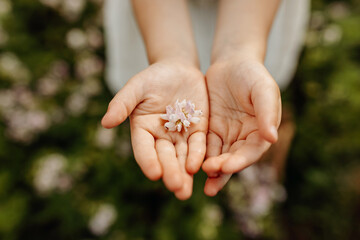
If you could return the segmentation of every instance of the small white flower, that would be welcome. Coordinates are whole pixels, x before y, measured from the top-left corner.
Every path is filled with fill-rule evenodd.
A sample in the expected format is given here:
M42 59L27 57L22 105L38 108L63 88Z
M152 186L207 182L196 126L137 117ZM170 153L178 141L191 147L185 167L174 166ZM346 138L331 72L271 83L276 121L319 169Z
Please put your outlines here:
M66 34L66 42L69 48L70 47L72 49L77 50L85 48L87 45L87 37L84 31L80 29L76 28L72 29Z
M56 190L65 191L69 190L72 186L72 178L65 171L67 159L63 155L56 153L50 154L45 156L39 160L39 164L35 170L35 174L33 182L34 186L38 193L42 195L48 195L51 191Z
M190 124L193 123L195 124L200 122L200 116L202 115L202 111L200 110L195 110L195 105L190 101L186 101L186 99L184 99L184 100L180 102L181 101L177 100L174 107L173 107L169 105L166 107L166 114L161 114L161 118L168 121L164 124L165 128L169 131L176 131L181 132L181 131L183 127L186 132L188 127L190 127Z
M117 212L114 206L110 204L102 204L97 211L94 216L90 219L89 223L89 227L92 233L98 236L99 236L103 235L107 233L109 229L115 221L117 217Z
M102 127L99 126L96 132L95 140L95 144L99 147L104 149L112 147L114 145L115 137L116 139L116 134L114 129L106 129Z

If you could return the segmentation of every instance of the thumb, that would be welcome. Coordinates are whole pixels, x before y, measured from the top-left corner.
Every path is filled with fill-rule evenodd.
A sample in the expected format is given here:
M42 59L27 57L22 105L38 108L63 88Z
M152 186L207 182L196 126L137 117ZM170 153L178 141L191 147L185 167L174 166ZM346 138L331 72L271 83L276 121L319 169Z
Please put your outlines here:
M101 123L103 127L108 128L112 128L117 126L121 124L130 115L137 105L137 104L141 102L142 93L141 91L142 87L139 85L139 81L134 77L128 81L126 85L117 93L108 105L108 109L106 113L103 117Z
M274 143L277 141L278 137L277 129L280 123L281 119L281 101L280 92L278 87L274 80L270 79L272 81L264 81L255 85L251 96L259 128L260 135L269 142Z

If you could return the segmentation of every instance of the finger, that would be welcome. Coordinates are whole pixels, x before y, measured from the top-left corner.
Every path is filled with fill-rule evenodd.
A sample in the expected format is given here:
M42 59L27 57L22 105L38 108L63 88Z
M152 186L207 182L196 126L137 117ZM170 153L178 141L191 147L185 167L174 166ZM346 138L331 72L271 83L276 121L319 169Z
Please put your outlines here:
M221 138L216 134L212 132L209 132L207 136L207 140L206 155L207 158L211 157L218 156L221 154L221 151L223 143Z
M150 133L143 129L139 128L134 128L131 133L131 137L134 154L135 159L138 164L147 178L154 181L160 179L162 176L162 170L155 148L155 142L153 137Z
M247 137L246 141L242 143L240 147L234 152L231 155L223 164L221 171L225 173L235 173L240 171L246 168L254 163L260 159L261 157L270 146L271 144L265 140L256 132L254 132Z
M278 137L277 129L280 123L281 117L281 100L280 93L279 89L274 80L270 79L271 82L267 83L262 82L254 86L251 96L251 98L254 108L259 128L260 133L268 142L274 143L277 141Z
M189 151L186 163L186 169L189 173L194 174L199 171L200 167L204 160L206 149L206 134L203 132L195 132L188 138Z
M232 175L233 174L223 174L216 178L208 178L206 181L204 189L204 193L208 196L215 196L226 184L230 179Z
M219 155L221 156L211 157L207 159L206 159L202 166L203 171L205 172L211 177L217 176L220 171L223 164L230 156L230 153L226 153L224 154Z
M156 149L160 163L161 163L163 171L163 181L165 185L169 190L173 192L182 188L183 184L183 177L181 172L179 163L176 157L176 154L174 145L170 142L166 140L162 139L158 139L157 141L156 139Z
M183 184L182 188L176 191L175 192L175 196L180 200L185 200L191 197L193 184L193 179L192 175L187 172L185 168L188 146L185 140L181 140L175 144L175 146L177 157L183 176L184 183Z
M204 163L213 157L217 157L217 156L221 155L223 144L222 139L216 134L210 131L207 135L207 139L206 156L206 160L203 164L202 168L204 171L209 170L206 172L209 177L215 177L219 176L219 172L216 170L211 170L211 168L221 169L220 168L220 162L218 167L212 165L217 163L215 159L211 160L206 165L204 169ZM210 162L214 160L214 163L210 163Z
M141 103L141 98L142 94L141 89L135 78L129 80L129 81L114 97L109 104L108 109L101 122L102 126L106 128L112 128L122 123L131 113L135 108L140 101Z
M175 192L175 196L180 200L186 200L190 198L192 194L193 188L193 176L191 175L186 175L185 179L184 177L184 182L182 188L180 190L176 191Z

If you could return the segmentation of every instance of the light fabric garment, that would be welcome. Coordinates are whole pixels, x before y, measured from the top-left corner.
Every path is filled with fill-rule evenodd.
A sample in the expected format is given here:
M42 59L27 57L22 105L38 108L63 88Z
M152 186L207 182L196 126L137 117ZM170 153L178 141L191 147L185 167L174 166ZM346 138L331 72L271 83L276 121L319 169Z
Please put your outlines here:
M133 13L130 0L105 0L105 32L107 44L107 61L106 80L110 89L115 93L133 76L148 66L145 48L138 28ZM309 16L310 6L310 0L282 0L270 33L268 41L268 48L266 56L265 65L277 82L280 88L283 89L288 85L296 69L298 59L306 31ZM199 56L201 66L201 70L205 73L210 63L210 59L212 43L215 27L217 7L217 0L190 0L189 5Z

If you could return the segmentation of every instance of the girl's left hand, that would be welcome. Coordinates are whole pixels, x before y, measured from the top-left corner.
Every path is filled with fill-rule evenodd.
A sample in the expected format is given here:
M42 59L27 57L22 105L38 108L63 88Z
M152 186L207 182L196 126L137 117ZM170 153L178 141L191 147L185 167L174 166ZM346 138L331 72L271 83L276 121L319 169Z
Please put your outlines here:
M216 195L224 186L228 181L233 173L239 172L259 160L263 153L269 148L271 144L277 141L277 129L280 123L281 115L281 101L279 88L264 66L260 61L239 59L229 59L228 61L218 62L212 65L207 72L206 77L210 103L209 130L207 137L207 158L202 167L209 177L205 185L204 191L207 195L212 196Z

